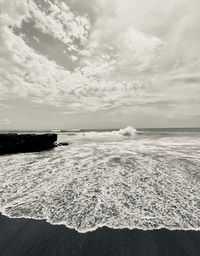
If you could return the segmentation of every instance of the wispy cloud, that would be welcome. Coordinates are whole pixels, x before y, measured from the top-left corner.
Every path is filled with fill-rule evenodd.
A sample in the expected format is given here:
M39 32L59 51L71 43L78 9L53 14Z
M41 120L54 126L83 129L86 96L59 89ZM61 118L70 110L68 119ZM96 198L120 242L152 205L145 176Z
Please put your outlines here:
M192 100L198 100L200 79L199 72L200 64L196 57L200 53L199 37L197 31L199 31L200 3L195 0L189 3L185 0L162 2L158 0L132 0L118 1L96 0L92 2L86 14L79 14L67 5L65 1L35 0L24 1L0 0L0 85L0 97L5 99L15 97L26 99L30 101L58 106L65 106L67 113L74 113L112 109L137 105L141 107L150 104L159 108L160 101L164 104L169 101L180 106L188 106ZM22 30L24 24L32 26L41 33L51 37L64 45L65 53L73 62L73 67L69 69L59 65L57 59L53 61L51 55L41 54L28 44L25 37L15 32ZM30 38L40 44L41 38L39 36ZM194 111L198 114L199 109L195 106Z
M28 5L29 9L30 17L30 21L33 22L35 27L40 30L44 33L49 35L59 40L65 44L68 51L71 52L71 51L81 53L81 46L84 46L86 44L88 36L88 32L90 28L90 23L87 17L77 15L72 12L69 7L63 2L56 2L56 4L49 0L41 1L41 2L45 3L45 8L42 8L42 6L38 6L35 2L31 0Z
M3 124L8 125L11 123L7 118L5 118L2 120Z

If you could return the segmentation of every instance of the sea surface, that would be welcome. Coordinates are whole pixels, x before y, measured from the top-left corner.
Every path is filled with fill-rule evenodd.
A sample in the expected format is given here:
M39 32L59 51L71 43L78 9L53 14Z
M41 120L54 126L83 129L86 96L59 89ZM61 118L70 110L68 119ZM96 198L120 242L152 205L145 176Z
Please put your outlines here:
M150 230L164 228L172 230L176 229L185 230L200 230L200 129L143 129L136 130L130 127L123 130L88 130L58 132L58 141L63 142L69 142L69 146L61 146L49 151L35 153L17 154L0 156L0 212L10 217L23 217L37 219L44 219L53 224L63 224L68 227L83 232L91 231L103 226L114 228L122 228Z

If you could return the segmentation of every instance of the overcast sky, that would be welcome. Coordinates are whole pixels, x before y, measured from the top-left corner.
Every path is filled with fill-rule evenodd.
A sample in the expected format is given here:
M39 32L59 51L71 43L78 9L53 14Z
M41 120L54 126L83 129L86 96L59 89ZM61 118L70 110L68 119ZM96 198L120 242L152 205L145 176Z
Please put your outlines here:
M200 125L200 0L192 0L78 0L0 0L0 129L36 129L73 128L118 128L130 125L137 127L196 127Z

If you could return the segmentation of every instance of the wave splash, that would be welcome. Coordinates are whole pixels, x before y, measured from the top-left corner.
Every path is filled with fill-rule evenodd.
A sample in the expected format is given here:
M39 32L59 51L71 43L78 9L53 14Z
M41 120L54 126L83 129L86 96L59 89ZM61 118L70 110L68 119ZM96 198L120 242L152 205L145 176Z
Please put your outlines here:
M121 129L119 130L119 134L121 134L121 135L129 137L130 136L134 136L136 134L137 130L130 126L126 127L125 129Z
M76 138L75 139L87 141L87 140L92 141L102 141L100 142L107 141L122 141L125 139L133 139L137 132L133 127L130 126L123 129L121 129L117 131L111 131L99 132L95 131L87 132L76 134Z

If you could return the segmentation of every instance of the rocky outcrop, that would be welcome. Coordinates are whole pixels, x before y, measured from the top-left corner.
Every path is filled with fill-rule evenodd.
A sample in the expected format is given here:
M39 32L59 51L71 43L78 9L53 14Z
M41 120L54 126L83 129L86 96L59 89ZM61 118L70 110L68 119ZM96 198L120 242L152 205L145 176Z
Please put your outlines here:
M6 154L17 153L34 152L46 150L53 148L57 145L55 143L57 140L57 135L55 134L20 134L14 133L16 134L10 133L6 133L8 134L0 134L0 155Z

